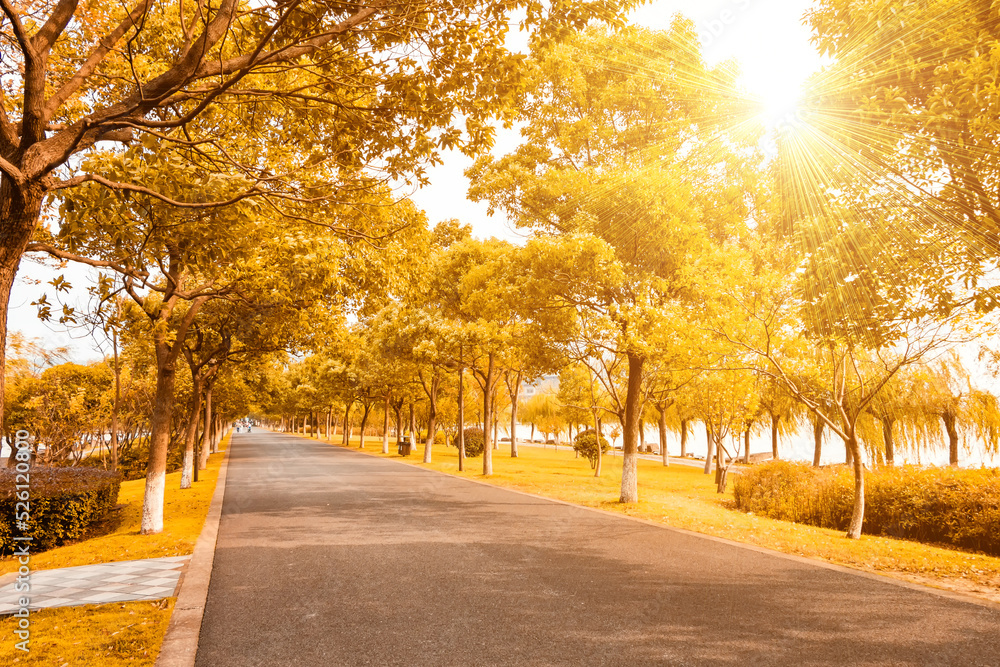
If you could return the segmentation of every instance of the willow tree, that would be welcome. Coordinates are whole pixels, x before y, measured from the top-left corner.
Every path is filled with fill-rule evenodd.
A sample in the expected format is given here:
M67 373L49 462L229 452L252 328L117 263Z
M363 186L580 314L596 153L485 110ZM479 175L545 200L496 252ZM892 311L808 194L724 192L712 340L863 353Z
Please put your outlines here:
M707 245L737 233L747 218L744 184L754 162L753 138L729 124L738 114L732 71L709 68L701 59L694 25L677 18L667 32L653 32L630 27L614 33L593 27L556 46L540 45L533 52L527 83L530 95L521 112L523 142L514 152L501 158L481 157L470 171L472 199L489 201L490 210L503 209L520 226L558 235L591 234L609 244L623 269L621 284L584 303L608 322L614 355L621 355L627 368L623 399L624 451L621 502L637 502L637 446L644 368L649 354L645 340L664 309L690 293L692 265ZM737 145L746 148L737 158Z

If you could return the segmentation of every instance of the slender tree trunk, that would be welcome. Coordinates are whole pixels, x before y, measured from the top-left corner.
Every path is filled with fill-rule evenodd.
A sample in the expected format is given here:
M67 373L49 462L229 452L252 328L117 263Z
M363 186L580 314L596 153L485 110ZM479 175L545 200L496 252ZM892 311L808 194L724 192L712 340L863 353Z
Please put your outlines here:
M638 450L638 426L642 410L641 388L644 359L635 353L628 353L628 359L629 363L625 409L625 417L623 425L623 461L620 503L635 503L639 501L637 472Z
M365 431L370 413L371 409L371 404L367 402L364 406L362 419L360 425L360 434L359 432L360 440L359 449L363 449L365 442Z
M191 487L195 467L195 444L197 437L197 429L201 415L201 407L202 391L201 380L195 371L192 380L192 396L185 436L185 449L183 454L182 471L180 489L187 489Z
M780 415L771 414L771 433L772 455L772 460L779 460L778 442Z
M206 387L204 401L205 405L204 426L205 434L198 464L200 469L206 469L209 455L216 452L218 442L216 438L215 417L213 414L213 383L210 381Z
M458 459L458 463L459 471L464 471L465 453L464 425L465 421L464 392L464 367L459 367L458 376L457 413L458 431L457 435Z
M852 466L854 461L854 453L851 447L845 443L845 462L848 466Z
M382 454L389 454L389 419L390 399L391 395L387 393L384 400L383 409L382 445Z
M345 447L349 447L350 434L349 429L350 412L353 402L348 401L345 408L342 437L342 445Z
M680 457L684 459L687 455L686 447L687 445L688 425L688 420L682 418L680 425Z
M660 450L662 461L662 465L669 466L669 456L667 448L667 435L666 410L666 406L659 404L657 405L658 415L658 429Z
M600 477L602 469L603 451L601 446L602 430L601 421L595 408L593 411L593 415L595 426L596 439L597 444L596 451L595 477Z
M496 413L494 413L492 425L493 439L493 449L497 450L499 449L498 426L498 419ZM494 397L494 406L495 402L496 397Z
M851 454L855 482L854 503L851 522L847 534L847 538L856 539L860 537L862 530L865 508L865 473L858 442L852 428L852 436L846 443L847 449Z
M490 429L489 427L493 418L493 389L495 370L494 354L490 353L488 357L487 373L485 374L483 390L484 424L483 436L484 440L483 465L483 472L484 476L492 475L493 470L492 461L492 446Z
M959 436L956 424L957 421L956 416L953 412L946 412L942 414L942 419L945 425L949 441L949 464L952 466L958 466L959 462Z
M409 436L408 434L410 449L411 452L415 452L416 448L416 428L415 407L413 401L410 401L409 408Z
M813 422L814 448L814 456L813 467L820 467L822 448L823 433L825 424L817 416Z
M119 448L118 431L119 429L118 420L120 409L121 396L120 391L120 360L118 346L117 330L112 329L112 333L114 369L115 394L111 416L111 440L110 444L111 454L111 470L116 472L118 463L118 452ZM2 372L2 367L0 367L0 372ZM0 386L0 391L2 391L2 386Z
M432 403L430 410L430 417L427 418L427 439L424 443L424 463L431 463L431 458L432 449L434 446L434 436L437 431L437 413Z
M890 467L894 465L894 445L892 429L894 421L887 419L882 419L882 426L885 450L885 464Z
M707 449L704 470L704 474L709 474L712 470L712 459L715 453L715 447L714 436L709 422L707 419L705 423L707 443Z
M744 432L744 463L749 465L750 459L750 442L751 432L749 426Z
M511 418L510 422L511 426L511 458L518 458L516 430L518 406L518 397L522 381L522 372L518 371L515 382L510 390L511 410Z

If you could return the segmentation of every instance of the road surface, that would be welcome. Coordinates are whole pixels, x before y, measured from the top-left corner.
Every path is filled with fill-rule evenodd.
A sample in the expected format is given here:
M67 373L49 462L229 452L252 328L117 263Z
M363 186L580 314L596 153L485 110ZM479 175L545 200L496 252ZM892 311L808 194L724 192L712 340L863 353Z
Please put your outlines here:
M507 491L300 438L259 431L234 435L224 508L197 663L206 667L265 665L839 665L1000 665L1000 611L983 606L776 555Z

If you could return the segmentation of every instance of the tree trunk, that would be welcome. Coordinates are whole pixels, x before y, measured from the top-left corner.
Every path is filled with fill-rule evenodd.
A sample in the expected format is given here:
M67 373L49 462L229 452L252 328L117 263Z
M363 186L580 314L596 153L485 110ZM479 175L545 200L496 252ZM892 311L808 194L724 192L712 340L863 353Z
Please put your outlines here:
M892 429L894 420L882 419L882 426L885 451L885 464L890 467L894 465L894 446Z
M384 416L383 414L382 441L382 454L389 454L389 417L390 401L391 395L387 393L384 400L383 408Z
M120 360L118 346L117 331L113 329L112 334L113 349L115 393L111 416L111 440L110 444L111 454L111 470L116 472L118 463L118 451L119 447L118 434L118 418L120 410L120 403L121 399L120 390ZM3 372L2 365L0 365L0 373ZM0 385L0 391L4 391L2 385ZM2 406L2 401L0 401L0 406Z
M688 420L682 418L680 425L680 454L681 458L685 458L687 455L686 447L687 443L688 428Z
M192 380L192 396L185 436L185 447L183 458L180 488L187 489L191 487L192 483L193 470L195 466L195 444L197 437L197 430L201 415L201 406L202 392L201 379L195 371Z
M952 412L944 412L942 416L946 429L949 440L949 464L952 466L958 466L959 462L959 437L956 425L956 415Z
M409 408L409 435L408 435L411 453L416 450L416 428L415 407L413 401L410 401Z
M845 462L848 466L852 466L854 461L854 453L850 446L847 446L845 442Z
M464 428L465 419L464 396L464 367L460 367L458 378L457 411L457 419L458 431L457 435L458 459L458 463L459 471L464 471L465 451Z
M151 434L141 521L141 534L155 534L163 531L163 512L166 466L173 406L173 393L176 374L175 365L176 358L166 337L166 330L156 334L155 349L157 370L153 409L150 425Z
M820 419L817 416L813 422L814 448L814 456L813 467L820 467L822 448L823 434L825 423Z
M657 405L658 415L658 423L659 443L662 462L662 465L669 466L669 455L667 449L667 435L666 410L666 406L659 404Z
M0 178L0 433L6 432L2 424L5 410L6 347L8 328L8 312L10 295L24 250L38 224L46 191L36 181L20 188L4 173ZM14 441L10 440L11 452L14 455Z
M749 426L744 432L744 464L749 464L750 460L750 442L751 432Z
M432 398L430 398L428 422L428 429L423 458L423 463L432 463L432 449L437 426L436 417L436 395ZM436 387L433 392L436 394ZM436 379L432 382L436 383Z
M510 431L511 451L511 458L518 458L516 430L518 405L518 397L522 380L522 372L519 371L516 376L516 380L512 388L510 388L511 412L511 427Z
M360 434L359 432L360 441L359 448L363 450L365 442L365 431L371 408L371 403L367 403L362 407L364 407L362 419L360 425Z
M638 425L641 417L642 403L641 389L644 358L634 353L628 353L628 359L629 363L625 409L625 417L623 425L623 461L620 503L635 503L639 501L638 490L637 468L638 454Z
M203 445L200 454L199 464L199 469L206 469L208 460L209 454L217 451L216 429L214 421L215 417L213 413L213 384L211 381L206 387L204 400L205 404L204 431Z
M347 401L345 409L345 413L342 432L342 445L345 447L349 447L350 434L349 429L350 412L353 402Z
M707 443L706 460L705 458L704 474L709 474L712 470L712 460L715 450L714 436L709 422L707 419L705 423Z
M602 469L603 451L601 446L602 430L601 421L595 408L593 411L593 415L595 426L596 441L597 443L596 452L595 477L600 477Z
M778 442L780 415L775 415L771 414L771 433L772 455L772 460L779 460Z
M489 427L493 418L493 390L495 370L495 365L494 354L490 353L488 357L488 362L487 371L484 377L483 396L484 418L484 424L483 435L484 441L483 464L483 475L486 476L492 475L493 470L492 461L492 450L491 433Z
M856 539L860 537L862 530L865 508L865 491L864 468L856 435L852 435L846 444L851 455L855 481L854 504L851 522L846 536L851 539Z

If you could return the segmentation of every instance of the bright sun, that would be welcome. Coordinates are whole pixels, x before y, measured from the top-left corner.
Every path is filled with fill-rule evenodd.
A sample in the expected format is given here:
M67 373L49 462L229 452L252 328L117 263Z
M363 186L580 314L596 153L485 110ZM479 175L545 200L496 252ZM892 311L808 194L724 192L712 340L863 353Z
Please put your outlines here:
M764 75L753 76L746 72L741 80L752 98L757 100L761 106L761 118L765 126L772 129L797 122L801 99L802 81L794 76L790 76L786 73L772 71Z

